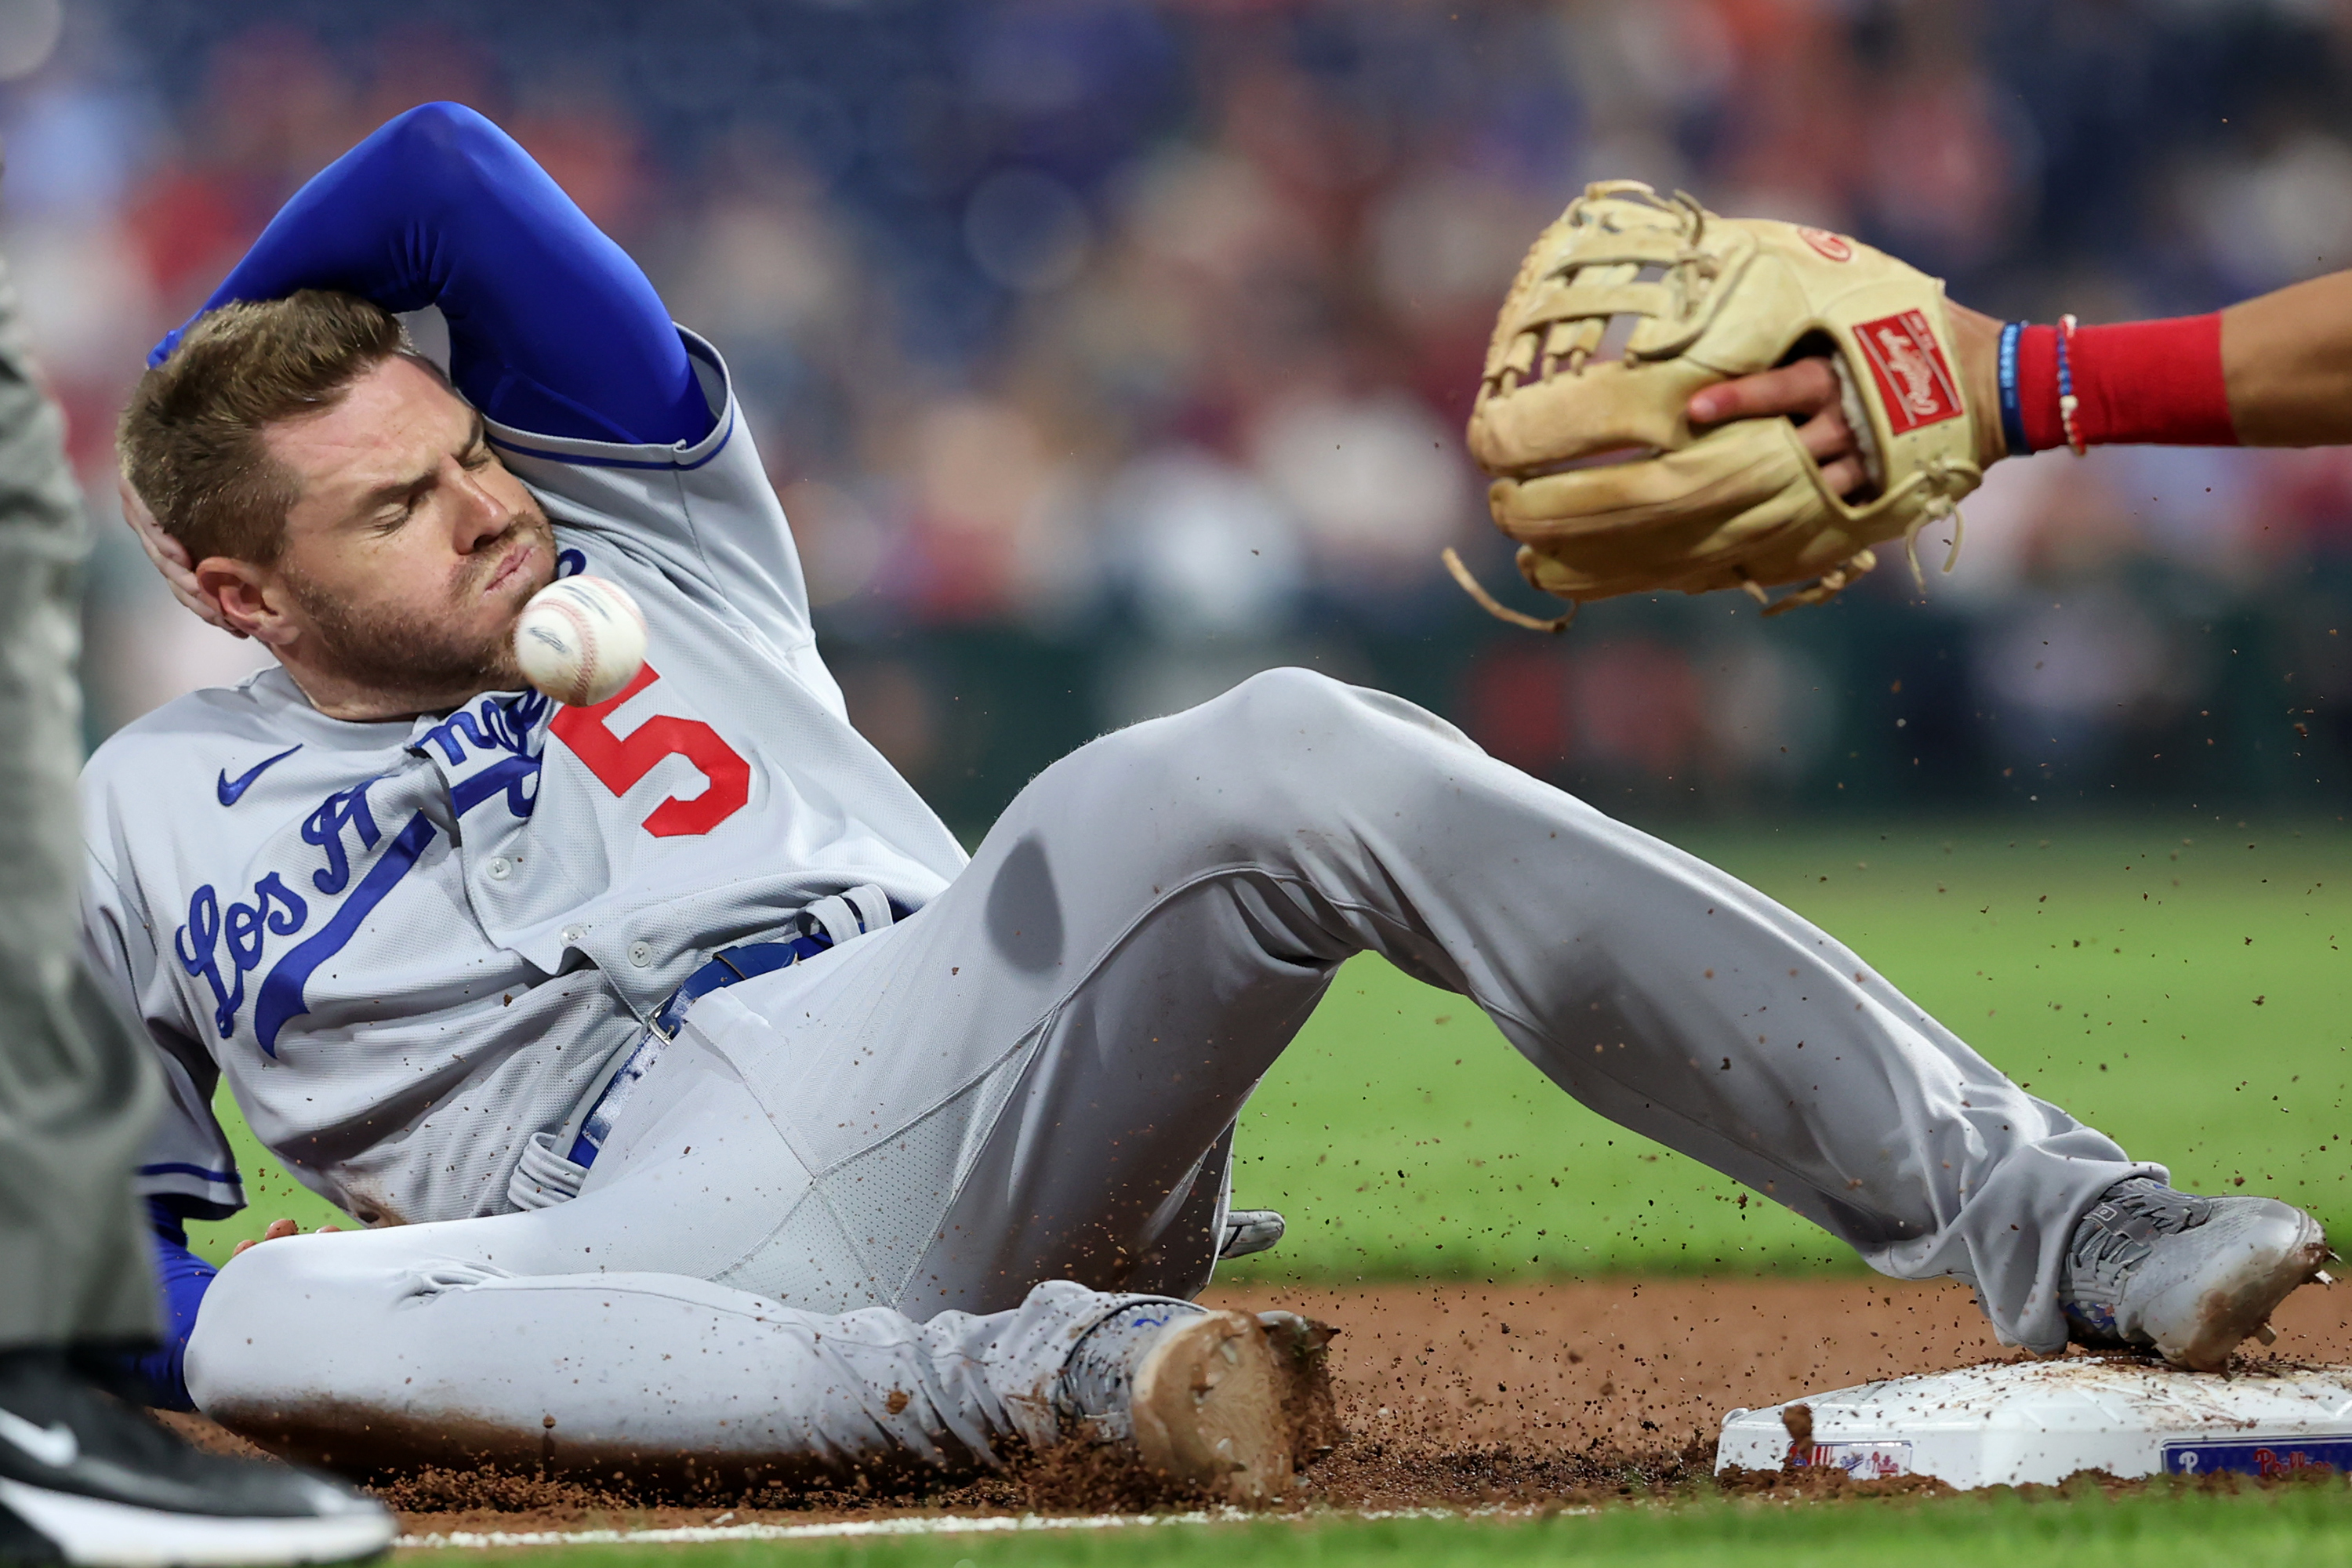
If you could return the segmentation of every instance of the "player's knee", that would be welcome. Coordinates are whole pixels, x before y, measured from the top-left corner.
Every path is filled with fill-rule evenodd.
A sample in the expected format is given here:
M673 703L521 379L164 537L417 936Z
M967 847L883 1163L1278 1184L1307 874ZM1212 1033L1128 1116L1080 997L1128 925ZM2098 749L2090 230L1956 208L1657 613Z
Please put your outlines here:
M1374 794L1420 791L1433 764L1457 760L1469 742L1444 721L1397 697L1349 685L1309 670L1286 667L1254 675L1215 699L1177 714L1107 736L1056 766L1055 776L1066 784L1086 778L1087 785L1059 798L1081 811L1090 800L1115 799L1121 822L1129 822L1143 799L1178 815L1185 853L1213 863L1276 850L1304 831L1344 831L1344 822ZM1107 792L1098 786L1107 778L1120 785Z
M1183 798L1200 842L1219 845L1218 852L1301 827L1314 827L1351 796L1382 753L1377 719L1362 700L1373 695L1309 670L1286 668L1264 671L1181 716L1151 743L1160 759L1181 764L1160 769L1166 787Z
M1191 754L1215 757L1220 775L1228 780L1268 770L1287 773L1337 763L1362 735L1365 716L1358 689L1311 670L1286 667L1262 671L1180 717L1179 722L1188 732L1181 742Z
M1217 749L1242 767L1274 780L1311 781L1317 790L1346 795L1410 767L1415 755L1441 756L1470 743L1452 725L1402 698L1339 681L1308 669L1281 667L1254 676L1195 712L1215 732Z
M199 1409L254 1397L276 1387L304 1387L363 1332L369 1290L364 1271L354 1269L351 1247L336 1244L365 1238L324 1236L283 1238L251 1248L225 1265L206 1289L186 1349L185 1368L190 1394Z
M1286 665L1261 671L1238 683L1211 706L1228 705L1255 725L1307 731L1344 721L1359 689L1317 671Z

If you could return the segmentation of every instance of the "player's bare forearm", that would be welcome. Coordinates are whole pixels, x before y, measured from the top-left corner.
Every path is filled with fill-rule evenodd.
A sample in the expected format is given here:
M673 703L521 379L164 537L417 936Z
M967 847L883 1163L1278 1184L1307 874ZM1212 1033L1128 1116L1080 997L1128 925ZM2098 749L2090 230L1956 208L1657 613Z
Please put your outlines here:
M2248 446L2305 447L2352 443L2352 271L2343 271L2299 283L2231 307L2221 313L2221 353L2231 418L2240 442Z

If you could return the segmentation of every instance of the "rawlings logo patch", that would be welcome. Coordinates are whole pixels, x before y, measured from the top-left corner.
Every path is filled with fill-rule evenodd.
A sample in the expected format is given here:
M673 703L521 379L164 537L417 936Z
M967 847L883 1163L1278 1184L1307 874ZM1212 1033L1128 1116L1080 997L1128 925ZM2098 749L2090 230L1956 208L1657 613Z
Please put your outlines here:
M1855 253L1851 242L1835 233L1810 226L1798 226L1797 233L1823 258L1834 262L1843 262L1851 259Z
M1894 434L1898 436L1918 427L1959 416L1964 410L1952 373L1924 312L1916 310L1859 324L1854 332L1875 381Z

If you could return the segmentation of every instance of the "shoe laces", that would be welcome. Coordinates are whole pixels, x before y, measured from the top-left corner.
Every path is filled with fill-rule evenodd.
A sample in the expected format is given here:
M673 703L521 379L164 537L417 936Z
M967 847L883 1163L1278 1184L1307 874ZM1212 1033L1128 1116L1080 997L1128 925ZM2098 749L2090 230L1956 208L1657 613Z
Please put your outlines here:
M2069 1247L2070 1297L2113 1300L2124 1275L2149 1254L2157 1239L2194 1228L2210 1219L2213 1205L2210 1198L2180 1193L2151 1179L2133 1177L2110 1187L2078 1223Z

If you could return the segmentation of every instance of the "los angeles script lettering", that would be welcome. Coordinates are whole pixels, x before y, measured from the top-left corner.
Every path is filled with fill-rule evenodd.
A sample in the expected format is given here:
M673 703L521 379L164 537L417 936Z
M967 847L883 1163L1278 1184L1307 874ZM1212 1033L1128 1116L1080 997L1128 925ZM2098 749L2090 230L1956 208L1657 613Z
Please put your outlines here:
M673 716L654 715L622 738L607 726L614 710L660 679L649 663L624 690L594 708L563 709L549 722L551 702L538 693L460 710L418 740L412 749L429 755L435 748L455 767L485 752L503 754L455 781L451 806L461 818L488 800L503 797L516 819L534 812L542 760L531 744L543 723L615 797L625 795L667 757L681 756L706 778L704 790L691 798L665 797L642 822L643 830L656 837L706 835L748 805L751 775L749 763L706 722ZM367 795L373 778L327 796L304 821L300 837L321 851L325 863L310 870L306 881L318 900L343 897L340 908L313 933L286 952L258 985L253 1020L258 1045L270 1057L283 1026L308 1010L304 989L310 974L350 942L365 918L413 868L437 831L421 812L412 816L353 887L354 861L386 843ZM309 924L313 898L274 869L256 879L249 900L223 904L213 884L197 887L173 943L183 970L205 983L214 1000L214 1022L222 1039L232 1037L247 995L247 976L260 967L270 938L299 936Z
M191 896L186 921L174 934L174 953L185 973L206 983L215 1003L214 1022L221 1038L232 1037L247 996L247 975L260 966L269 937L292 937L305 931L312 903L300 889L304 881L322 900L342 895L352 883L355 856L374 852L385 838L367 798L373 779L328 795L302 824L301 838L322 852L324 863L289 885L284 873L273 869L256 880L249 901L222 902L213 884L199 886ZM418 741L417 747L437 746L452 763L464 763L471 747L507 754L458 784L453 804L459 814L501 795L517 818L531 814L540 763L529 742L551 705L545 697L532 693L504 702L486 699L477 710L461 710ZM285 1022L305 1011L302 986L318 965L347 943L365 917L413 866L437 830L419 813L394 837L393 846L317 934L289 950L263 982L254 1020L262 1049L274 1057L277 1035Z

